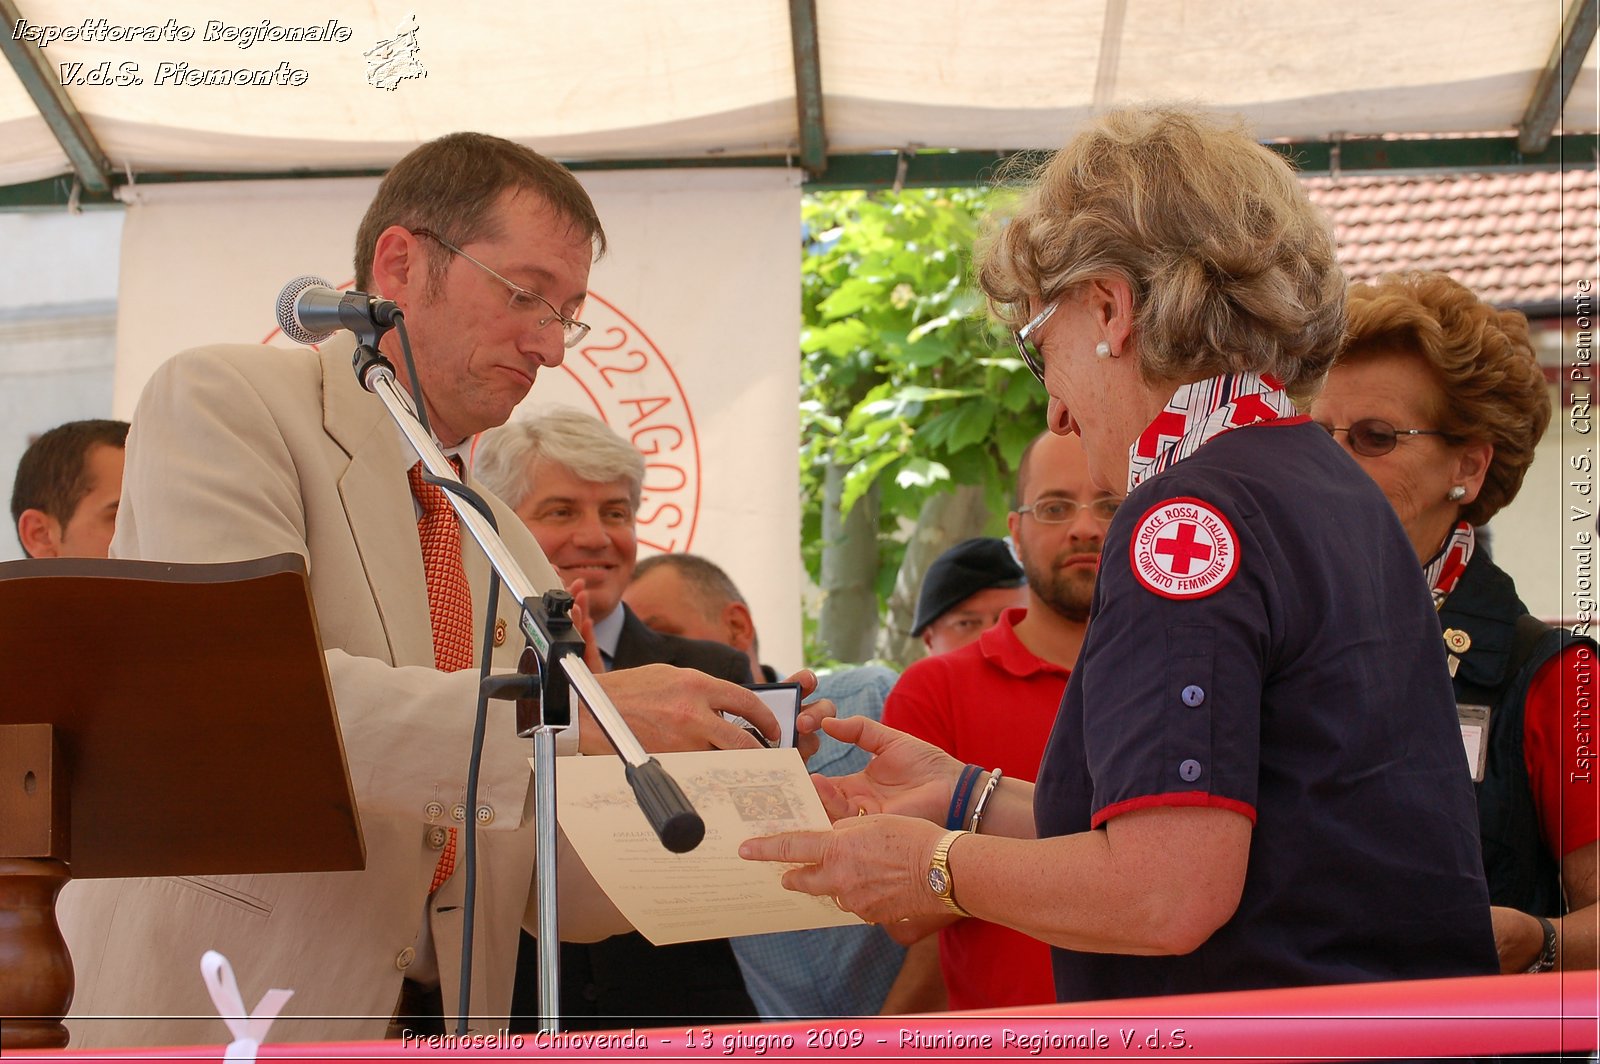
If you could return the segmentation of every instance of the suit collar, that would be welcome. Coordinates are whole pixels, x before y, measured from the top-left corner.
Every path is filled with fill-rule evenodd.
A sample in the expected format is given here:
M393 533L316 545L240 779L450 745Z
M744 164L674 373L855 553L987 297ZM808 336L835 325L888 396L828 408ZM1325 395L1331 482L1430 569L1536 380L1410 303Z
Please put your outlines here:
M432 635L415 509L404 472L414 460L379 398L361 388L350 365L355 345L353 337L343 333L322 346L320 351L324 426L329 437L350 457L337 482L349 527L380 614L394 663L432 662Z
M623 614L622 628L613 657L613 668L622 669L662 661L662 653L659 648L663 640L662 636L647 626L624 604L618 604Z
M595 642L602 653L614 661L621 641L628 614L625 606L619 602L617 608L603 620L595 622L593 626Z
M364 389L356 379L352 365L355 340L350 334L342 333L321 346L319 351L323 383L323 416L325 431L351 456L370 443L370 437L380 428L390 436L397 434L380 400Z

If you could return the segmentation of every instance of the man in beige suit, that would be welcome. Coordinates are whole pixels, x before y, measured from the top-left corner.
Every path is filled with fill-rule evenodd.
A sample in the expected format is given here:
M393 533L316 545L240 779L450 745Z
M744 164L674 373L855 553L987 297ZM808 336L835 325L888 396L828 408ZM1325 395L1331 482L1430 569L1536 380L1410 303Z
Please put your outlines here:
M472 984L475 1031L493 1030L508 1008L519 924L529 924L533 849L531 742L515 738L509 703L491 703L477 810L463 807L477 671L437 672L415 502L406 475L416 458L376 398L360 388L349 365L353 341L343 336L317 352L244 346L203 348L178 355L157 370L136 408L113 556L210 563L292 552L305 556L367 850L364 872L72 883L62 895L61 916L78 972L72 1025L74 1046L226 1041L199 977L199 957L213 947L231 958L248 1002L273 985L297 992L271 1034L276 1041L382 1038L403 988L439 991L447 1020L456 1005L464 875L428 893L447 829L473 817L479 827L478 919ZM387 175L357 235L357 286L393 301L404 311L435 436L446 450L466 454L474 434L505 421L542 367L559 366L585 296L590 263L605 240L586 193L567 171L524 148L492 137L457 133L414 150ZM653 666L604 675L605 687L649 750L744 747L755 741L717 714L732 709L776 737L776 722L749 691L698 673ZM563 868L562 937L596 938L626 927L569 853ZM559 586L535 541L509 508L495 505L501 534L536 586ZM480 640L488 565L466 534L460 556L473 594L475 641ZM565 748L609 750L586 710ZM495 651L497 669L513 669L521 641L513 637ZM514 637L516 609L503 594L501 612ZM399 367L397 336L381 345ZM819 708L802 727L814 734Z

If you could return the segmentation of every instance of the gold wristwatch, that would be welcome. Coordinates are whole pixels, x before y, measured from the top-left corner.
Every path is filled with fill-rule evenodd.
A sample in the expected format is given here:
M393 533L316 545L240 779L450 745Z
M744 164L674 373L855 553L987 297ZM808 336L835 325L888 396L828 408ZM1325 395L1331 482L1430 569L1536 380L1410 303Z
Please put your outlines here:
M953 913L962 917L972 916L955 899L953 880L948 861L949 851L955 839L970 832L960 830L948 831L934 846L927 874L927 881L931 890L945 905Z

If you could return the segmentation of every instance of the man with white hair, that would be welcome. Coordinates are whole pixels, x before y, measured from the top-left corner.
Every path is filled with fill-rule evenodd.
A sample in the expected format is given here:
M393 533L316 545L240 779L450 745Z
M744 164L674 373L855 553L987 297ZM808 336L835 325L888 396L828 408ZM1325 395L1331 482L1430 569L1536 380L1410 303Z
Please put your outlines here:
M751 666L747 657L726 645L653 632L621 600L635 567L638 546L635 523L642 491L644 460L639 451L596 418L571 409L555 409L531 419L515 420L482 436L474 463L481 480L514 509L585 610L585 642L598 650L600 664L607 670L659 663L695 669L737 683L751 682ZM651 1027L687 1016L696 1023L756 1015L726 938L657 948L634 932L589 945L563 944L561 1006L564 1023L571 1028ZM536 941L523 931L512 1007L514 1031L538 1029Z

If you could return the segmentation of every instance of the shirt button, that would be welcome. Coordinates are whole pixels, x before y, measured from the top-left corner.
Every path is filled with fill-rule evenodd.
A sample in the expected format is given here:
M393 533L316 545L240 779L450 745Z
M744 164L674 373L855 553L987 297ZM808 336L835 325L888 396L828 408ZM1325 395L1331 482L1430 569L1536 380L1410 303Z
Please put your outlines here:
M448 837L448 829L442 826L433 826L426 831L425 840L428 847L434 850L441 850L446 844Z
M483 825L491 824L495 818L494 810L489 805L483 805L478 808L476 816L478 824Z
M1179 774L1181 779L1186 782L1192 782L1198 779L1202 771L1200 763L1192 758L1182 762L1179 767Z
M457 803L451 809L451 815L452 819L458 822L464 823L466 818L466 807L464 803Z
M408 946L401 950L395 960L395 964L396 968L403 971L409 968L415 960L415 952L414 948Z
M433 821L437 820L444 815L444 806L439 801L433 801L428 803L425 809L426 820Z
M1181 697L1184 704L1190 707L1197 707L1203 703L1206 696L1204 690L1196 685L1188 685L1181 691Z

